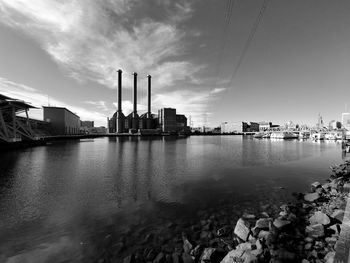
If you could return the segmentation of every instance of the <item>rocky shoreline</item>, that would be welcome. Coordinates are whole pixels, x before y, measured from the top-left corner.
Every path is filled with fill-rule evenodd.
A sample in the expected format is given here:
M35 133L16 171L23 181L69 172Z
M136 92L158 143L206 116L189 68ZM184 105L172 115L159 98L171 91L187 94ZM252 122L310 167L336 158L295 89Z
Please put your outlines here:
M215 212L203 210L198 212L198 221L178 225L176 219L165 226L166 231L154 233L145 233L143 239L131 251L125 249L127 242L125 236L114 242L112 236L107 236L103 256L96 261L100 263L114 262L133 263L139 262L168 263L228 263L243 262L247 263L260 262L300 262L304 263L323 262L330 263L334 261L335 253L350 187L350 162L346 161L342 164L331 166L332 175L325 183L313 182L309 193L295 193L293 201L281 205L273 204L262 205L259 213L248 210L237 218L233 217L230 211L219 209ZM132 234L130 229L128 236Z

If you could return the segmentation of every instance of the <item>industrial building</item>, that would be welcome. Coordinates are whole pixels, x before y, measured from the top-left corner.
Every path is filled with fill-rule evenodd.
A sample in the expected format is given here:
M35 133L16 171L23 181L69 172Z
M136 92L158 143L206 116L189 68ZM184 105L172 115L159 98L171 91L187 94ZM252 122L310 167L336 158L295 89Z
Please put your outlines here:
M4 95L0 94L0 142L5 142L7 143L20 141L25 140L35 140L36 138L35 134L32 129L30 120L28 114L29 109L33 109L34 107L23 101L11 98ZM20 117L17 115L25 113L25 117Z
M184 115L176 114L176 109L168 108L163 108L158 111L158 116L151 113L151 76L147 75L148 83L148 105L146 113L139 115L137 111L137 73L133 73L134 80L133 95L133 111L129 115L125 116L122 111L122 71L118 69L118 89L117 93L118 97L118 108L112 117L107 119L109 133L135 133L140 132L140 134L159 134L160 132L171 133L188 132L187 119Z
M44 106L43 109L43 115L44 121L49 122L51 126L51 131L53 135L69 135L80 134L80 117L66 108L62 107L52 107Z

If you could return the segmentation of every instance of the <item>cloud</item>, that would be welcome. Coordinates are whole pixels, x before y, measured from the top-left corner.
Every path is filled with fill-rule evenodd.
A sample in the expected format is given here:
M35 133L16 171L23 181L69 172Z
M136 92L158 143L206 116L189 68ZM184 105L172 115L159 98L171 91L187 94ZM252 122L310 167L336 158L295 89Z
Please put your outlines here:
M179 25L191 17L193 10L190 2L181 0L175 1L147 1L147 3L134 0L108 0L104 1L84 0L65 1L51 0L0 0L0 12L2 16L1 22L13 28L20 30L36 40L40 45L64 70L67 74L79 81L92 80L112 88L116 85L116 76L114 69L122 68L126 72L137 72L154 75L155 88L159 88L173 85L178 80L196 81L195 74L201 69L191 62L178 59L185 49L184 39L187 34ZM142 10L151 2L160 12L165 11L166 18L157 20L146 16ZM125 78L125 87L131 87L131 78Z
M106 126L106 116L99 112L101 105L103 105L103 102L99 104L95 104L95 110L88 109L80 107L70 105L61 101L41 93L37 90L33 88L29 87L25 85L13 82L5 78L0 77L0 93L15 99L19 99L29 103L36 107L40 109L31 109L29 112L30 117L38 119L42 119L42 115L43 117L41 106L48 105L49 102L51 106L65 107L80 116L81 120L93 120L99 125Z

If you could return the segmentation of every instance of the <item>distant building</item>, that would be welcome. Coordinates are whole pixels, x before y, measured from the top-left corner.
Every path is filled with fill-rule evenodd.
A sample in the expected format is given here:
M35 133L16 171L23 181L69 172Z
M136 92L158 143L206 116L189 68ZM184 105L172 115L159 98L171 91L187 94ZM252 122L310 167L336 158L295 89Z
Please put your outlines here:
M242 133L243 131L243 126L242 122L225 122L221 124L221 133L225 134L228 133Z
M328 125L328 129L331 131L332 130L336 130L337 128L337 124L335 120L331 120Z
M259 123L255 122L243 122L242 125L242 131L245 132L259 132Z
M272 124L271 122L259 122L259 130L261 131L265 131L270 129Z
M319 113L318 117L318 121L316 125L316 128L319 129L319 130L324 128L324 125L323 120L321 115Z
M80 127L81 125L82 129L84 127L89 128L93 128L94 126L94 121L81 121Z
M346 130L350 130L350 113L348 112L344 113L342 113L342 124L343 128L348 129Z
M185 115L176 114L176 122L177 132L183 132L187 130L187 119Z
M177 130L177 124L176 113L176 109L170 108L163 108L158 111L158 115L159 125L163 133L164 132L176 132Z
M45 107L44 105L43 110L43 115L44 121L49 122L51 126L51 130L54 135L68 135L79 134L80 132L80 117L74 113L67 109L63 107Z

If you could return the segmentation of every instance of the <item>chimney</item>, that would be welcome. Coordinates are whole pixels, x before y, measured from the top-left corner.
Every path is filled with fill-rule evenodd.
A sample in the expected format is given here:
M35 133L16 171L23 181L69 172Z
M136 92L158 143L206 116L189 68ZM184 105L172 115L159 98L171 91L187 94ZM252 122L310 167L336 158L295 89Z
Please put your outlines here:
M122 71L120 68L118 71L118 112L122 112Z
M133 113L136 114L137 114L137 73L135 72L133 73L134 77L134 98Z
M148 110L147 114L148 116L146 117L151 118L151 75L149 75L147 76L148 80Z

